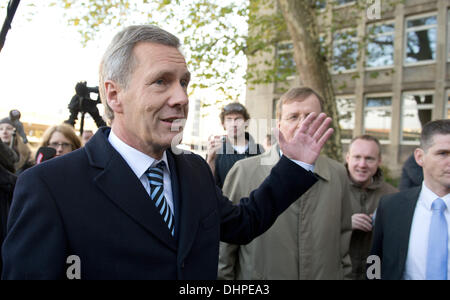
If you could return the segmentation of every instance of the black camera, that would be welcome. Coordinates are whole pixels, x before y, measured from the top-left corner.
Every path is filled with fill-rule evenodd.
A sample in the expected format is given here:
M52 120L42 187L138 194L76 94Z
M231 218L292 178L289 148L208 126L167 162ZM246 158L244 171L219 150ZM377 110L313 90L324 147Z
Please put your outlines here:
M100 115L98 110L97 105L101 103L99 93L99 86L92 87L88 87L86 81L81 81L76 84L75 89L76 94L72 98L70 102L68 107L70 112L70 118L64 122L74 126L77 119L78 112L82 114L82 125L84 122L84 114L89 113L92 117L96 123L97 127L106 126L106 124ZM90 93L97 93L97 99L95 100L90 98ZM80 132L82 132L82 126L80 126Z

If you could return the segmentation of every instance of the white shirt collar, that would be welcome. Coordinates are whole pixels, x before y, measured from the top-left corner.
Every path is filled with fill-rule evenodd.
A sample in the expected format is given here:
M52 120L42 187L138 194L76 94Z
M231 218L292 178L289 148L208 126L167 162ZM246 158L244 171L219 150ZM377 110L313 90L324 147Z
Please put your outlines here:
M124 142L118 137L114 133L111 129L108 139L111 144L119 153L124 159L138 178L141 178L147 170L150 167L160 162L153 158L149 156L130 146ZM167 164L165 169L170 175L170 171L167 158L166 151L164 151L162 160Z
M425 181L423 181L422 186L421 194L419 197L423 202L425 206L428 210L431 210L432 204L437 198L441 198L445 203L448 209L450 210L450 193L442 197L440 197L437 195L426 186Z

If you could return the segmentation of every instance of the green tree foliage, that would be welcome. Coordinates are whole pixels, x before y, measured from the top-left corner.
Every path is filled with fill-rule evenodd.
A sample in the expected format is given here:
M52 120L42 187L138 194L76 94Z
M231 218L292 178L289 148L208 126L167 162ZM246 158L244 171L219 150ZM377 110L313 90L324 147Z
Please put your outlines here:
M212 99L209 105L238 98L246 84L250 88L256 85L277 82L280 88L292 75L310 72L297 66L284 47L290 47L288 41L293 40L288 29L286 20L292 19L297 13L288 10L283 13L279 8L279 0L153 0L53 0L48 5L59 5L67 9L66 14L69 23L79 29L84 44L97 37L105 28L118 27L134 24L156 24L179 36L184 43L185 54L191 71L196 79L191 86L191 92L199 88L214 88L222 93L222 99ZM357 36L356 27L368 5L375 1L357 0L350 9L340 10L337 14L332 8L336 1L314 0L302 0L302 6L311 10L315 28L304 24L306 31L315 30L313 37L318 47L311 60L322 60L329 69L334 65L344 68L354 65L364 51L369 40L367 36ZM326 82L321 84L319 92L326 95L326 112L333 116L337 125L336 105L332 85L331 76L322 76ZM337 138L327 154L339 160L343 159L340 153L339 125L335 126ZM299 57L302 53L298 45L292 48L294 57ZM333 47L333 41L336 37L343 41L338 47ZM326 19L331 17L333 21L327 23ZM401 0L385 0L394 3ZM340 87L346 87L344 82ZM247 64L247 57L251 63Z

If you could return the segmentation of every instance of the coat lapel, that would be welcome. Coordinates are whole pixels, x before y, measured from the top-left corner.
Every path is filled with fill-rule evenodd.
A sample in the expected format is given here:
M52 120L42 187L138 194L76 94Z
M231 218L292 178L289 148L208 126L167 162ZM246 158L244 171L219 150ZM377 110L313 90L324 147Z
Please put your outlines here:
M98 137L90 145L86 145L89 159L92 166L103 168L93 180L96 184L113 203L127 215L149 232L155 236L169 247L176 251L176 244L175 239L171 236L167 227L149 196L139 180L125 161L115 149L109 144L106 133L102 132L103 136Z
M177 169L179 189L179 201L180 209L178 210L179 218L178 253L178 259L180 263L188 254L195 239L199 223L199 208L201 204L202 190L199 183L202 179L200 173L196 173L196 168L192 166L185 156L194 154L184 154L180 155L173 155Z
M398 221L399 223L397 227L399 239L398 240L399 269L398 270L401 274L398 276L402 276L405 266L409 243L412 222L413 218L419 195L420 195L421 187L411 189L404 192L401 199L398 199L398 206L400 210Z

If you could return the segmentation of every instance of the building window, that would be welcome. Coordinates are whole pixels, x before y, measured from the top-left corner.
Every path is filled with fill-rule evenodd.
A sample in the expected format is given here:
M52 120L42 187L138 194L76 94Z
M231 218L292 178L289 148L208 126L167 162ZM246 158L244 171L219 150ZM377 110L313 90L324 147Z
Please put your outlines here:
M365 100L364 119L364 133L377 137L381 141L389 141L389 134L391 126L392 96L367 96Z
M405 58L405 64L413 64L423 62L430 62L435 60L436 50L437 28L437 19L436 15L414 17L406 19L406 43L405 47L406 51Z
M349 142L353 137L353 132L355 124L355 96L339 96L335 98L339 117L339 123L341 130L341 142Z
M389 23L376 24L368 26L368 31L369 39L367 47L366 58L366 67L371 68L377 68L381 67L392 66L394 62L394 35L395 31L394 22L387 22Z
M355 4L356 0L335 0L335 5L338 6L352 5Z
M314 3L316 9L323 10L325 10L327 2L326 0L316 0Z
M449 62L450 60L450 10L448 11L447 22L448 20L447 29L447 50L448 56L447 58Z
M430 92L418 92L414 93L405 93L403 96L402 119L402 142L407 144L408 143L418 143L420 139L420 135L423 124L424 125L432 119L432 113L434 105L433 102L433 94Z
M276 65L277 73L277 79L281 81L285 79L291 79L295 76L296 72L296 66L293 53L293 46L292 42L282 42L277 45L277 67Z
M333 52L332 69L334 73L345 71L353 71L356 69L356 65L358 56L358 47L357 34L355 29L350 30L346 30L335 33L333 37Z

